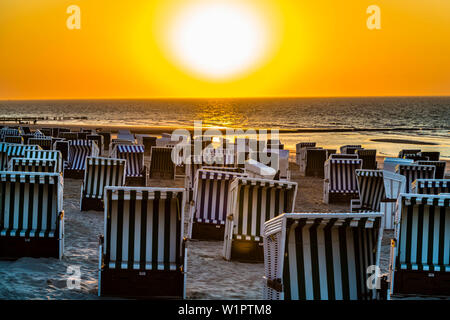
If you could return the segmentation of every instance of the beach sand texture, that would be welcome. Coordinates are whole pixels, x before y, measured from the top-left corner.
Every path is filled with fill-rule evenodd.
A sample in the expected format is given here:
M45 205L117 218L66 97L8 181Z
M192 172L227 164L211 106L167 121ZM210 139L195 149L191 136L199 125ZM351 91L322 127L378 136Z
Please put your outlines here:
M14 261L0 261L0 299L97 299L98 267L98 235L103 233L103 213L91 211L87 212L80 212L79 201L81 180L65 179L64 184L65 236L65 256L61 261L54 259L42 259L24 258ZM264 264L254 263L226 262L222 257L222 241L188 241L188 259L186 289L187 299L262 299ZM349 212L349 204L326 205L322 201L323 179L311 177L300 177L297 164L291 163L292 180L298 182L298 191L295 208L295 212ZM381 262L382 272L387 272L390 251L389 240L393 232L384 232ZM71 267L75 269L79 267L81 274L80 288L70 288ZM150 180L149 185L183 186L183 179L178 179L174 181L160 181ZM187 227L188 211L186 208L185 217L185 231Z

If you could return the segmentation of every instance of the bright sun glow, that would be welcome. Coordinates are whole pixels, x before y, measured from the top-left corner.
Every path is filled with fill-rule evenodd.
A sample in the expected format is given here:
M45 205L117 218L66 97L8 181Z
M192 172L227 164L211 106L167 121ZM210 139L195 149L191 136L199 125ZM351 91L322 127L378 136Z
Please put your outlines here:
M213 79L226 79L249 71L260 63L266 54L268 43L266 26L261 16L252 8L236 3L206 3L202 2L183 9L179 14L175 16L170 31L170 49L177 62L181 63L183 67L201 76Z

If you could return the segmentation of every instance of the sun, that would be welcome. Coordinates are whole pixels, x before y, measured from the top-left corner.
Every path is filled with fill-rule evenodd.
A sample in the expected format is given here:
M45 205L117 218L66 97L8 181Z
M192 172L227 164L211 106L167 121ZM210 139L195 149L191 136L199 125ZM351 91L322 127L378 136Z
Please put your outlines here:
M209 2L202 1L182 8L174 15L169 28L169 50L176 63L198 76L220 80L233 78L251 71L261 63L267 55L269 44L269 32L262 15L258 13L257 9L240 3L232 2Z

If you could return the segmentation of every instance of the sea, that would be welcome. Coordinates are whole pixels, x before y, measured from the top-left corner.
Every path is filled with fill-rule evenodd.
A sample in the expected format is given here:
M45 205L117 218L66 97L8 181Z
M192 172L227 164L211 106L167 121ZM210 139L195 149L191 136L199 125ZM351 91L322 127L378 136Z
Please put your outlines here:
M302 141L316 142L320 146L333 149L346 144L360 144L364 147L377 149L379 155L396 156L401 149L421 149L425 151L440 151L442 158L450 160L450 97L359 97L357 98L264 98L208 99L166 99L80 100L31 100L27 101L11 100L0 101L0 124L15 118L37 118L37 124L93 126L141 127L151 129L164 127L169 131L175 128L190 128L194 126L194 121L202 121L202 127L279 130L281 140L285 147L295 153L295 144Z

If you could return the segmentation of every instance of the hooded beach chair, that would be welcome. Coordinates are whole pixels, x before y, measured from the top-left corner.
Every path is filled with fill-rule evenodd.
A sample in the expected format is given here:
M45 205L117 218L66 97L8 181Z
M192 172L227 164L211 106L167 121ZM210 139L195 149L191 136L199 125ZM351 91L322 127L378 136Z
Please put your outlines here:
M167 147L155 147L157 146L151 148L150 175L150 179L175 179L176 165L172 158L172 152L173 148Z
M61 152L60 152L56 150L26 150L24 153L24 158L38 159L55 160L57 164L56 167L57 172L63 172L63 165L62 156Z
M21 136L5 136L4 138L4 142L9 143L20 144L24 144L24 138Z
M129 131L131 130L118 130L117 138L123 140L127 140L132 142L133 144L135 141L135 136Z
M420 152L419 155L422 156L427 157L429 161L439 161L440 157L440 152Z
M432 194L437 195L441 194L450 193L450 179L416 179L413 183L411 187L411 193L418 194Z
M44 150L51 150L52 148L52 139L51 137L47 137L43 136L45 137L37 137L29 138L28 140L28 144L33 145L38 145Z
M397 165L401 164L406 165L415 163L413 162L415 161L411 159L393 158L387 157L384 159L383 166L383 170L393 172L395 173Z
M97 132L97 134L103 136L104 140L103 138L104 150L107 151L105 150L110 150L111 137L111 133L109 132Z
M68 141L74 140L78 140L78 137L77 132L61 132L60 130L59 135L60 136L58 137L63 138Z
M11 158L8 165L8 171L13 171L36 172L50 172L54 173L57 172L57 161L55 160L44 159L16 158Z
M66 178L83 179L85 171L86 158L89 156L94 156L94 157L99 155L99 149L96 143L90 140L70 140L69 143L69 156L68 160L64 169L64 177Z
M435 172L435 178L438 179L444 179L445 175L446 163L446 161L430 161L421 160L414 162L419 165L432 165L436 167Z
M125 145L119 144L114 147L111 158L125 159L127 161L126 166L126 174L125 172L126 180L126 185L131 185L146 186L147 178L147 169L144 165L144 145Z
M104 236L100 236L99 281L99 296L141 297L162 297L185 298L186 265L187 254L183 237L184 221L184 189L178 188L121 187L106 187L104 196L105 210Z
M362 168L362 160L358 159L335 159L333 154L324 164L324 175L323 200L326 204L340 201L349 202L350 200L358 197L358 191L356 175L355 171Z
M404 158L406 154L407 155L417 155L422 151L419 149L403 149L399 152L398 157L399 158Z
M316 142L301 142L296 144L296 153L298 153L302 150L300 149L309 148L315 148L316 146Z
M343 154L354 154L356 153L356 149L357 150L365 149L360 145L345 145L340 147L340 153Z
M409 164L411 165L400 165L402 164L396 166L396 173L406 176L406 182L405 193L410 193L411 187L413 182L417 179L435 179L435 166L425 165Z
M399 217L399 226L396 230L391 257L391 264L393 268L391 275L391 295L403 294L424 295L450 295L450 195L434 195L402 194L400 199L401 209Z
M88 134L86 137L87 140L91 140L96 142L99 149L99 154L101 154L104 149L104 142L103 144L104 137L100 135L96 134Z
M33 132L33 136L37 138L43 138L47 136L38 129L37 129Z
M150 156L151 154L151 148L154 146L156 146L156 143L157 137L151 136L147 134L136 134L136 139L138 144L143 145L144 145L145 149L145 156Z
M3 141L4 137L7 136L19 136L23 133L22 132L20 129L14 128L5 127L0 129L0 141Z
M88 156L86 159L85 173L81 191L80 205L81 211L86 211L90 210L103 211L104 207L103 201L104 197L104 188L108 186L121 186L125 185L125 175L126 159L117 159L97 157L92 157Z
M212 240L223 240L226 219L229 194L229 187L232 180L236 177L245 177L246 173L241 173L218 171L198 169L194 185L194 194L190 209L189 232L189 238L193 239Z
M60 151L62 156L62 160L65 162L68 161L69 157L69 141L63 140L58 140L54 142L53 146L53 150Z
M376 150L374 149L357 149L355 153L359 156L357 157L362 160L362 169L376 170L377 168L376 154Z
M225 231L223 251L223 257L227 260L254 261L263 262L263 256L262 239L264 228L264 222L265 222L282 213L287 212L293 212L295 204L297 189L297 183L293 182L261 179L242 177L236 177L231 183L229 192L228 201L227 218L225 226Z
M327 150L320 148L311 147L301 148L299 153L297 153L297 164L299 164L300 170L300 176L313 176L324 177L324 164L327 158Z
M24 172L13 172L1 171L0 176L0 257L7 258L34 257L34 258L45 257L61 258L63 254L64 243L63 238L64 231L63 216L63 181L60 173Z
M397 207L396 204L400 195L404 190L406 183L406 179L404 176L380 170L361 170L356 170L357 180L358 184L359 198L351 200L350 212L381 212L385 215L383 229L394 229L394 222Z
M41 150L40 146L34 145L24 145L18 144L0 143L0 171L7 170L8 163L11 158L16 157L24 157L25 153L25 151L30 150Z
M264 246L265 282L263 299L284 300L371 300L377 298L375 289L370 289L367 285L368 275L368 266L379 266L382 234L382 213L378 212L368 213L288 213L280 215L266 222L264 226Z

